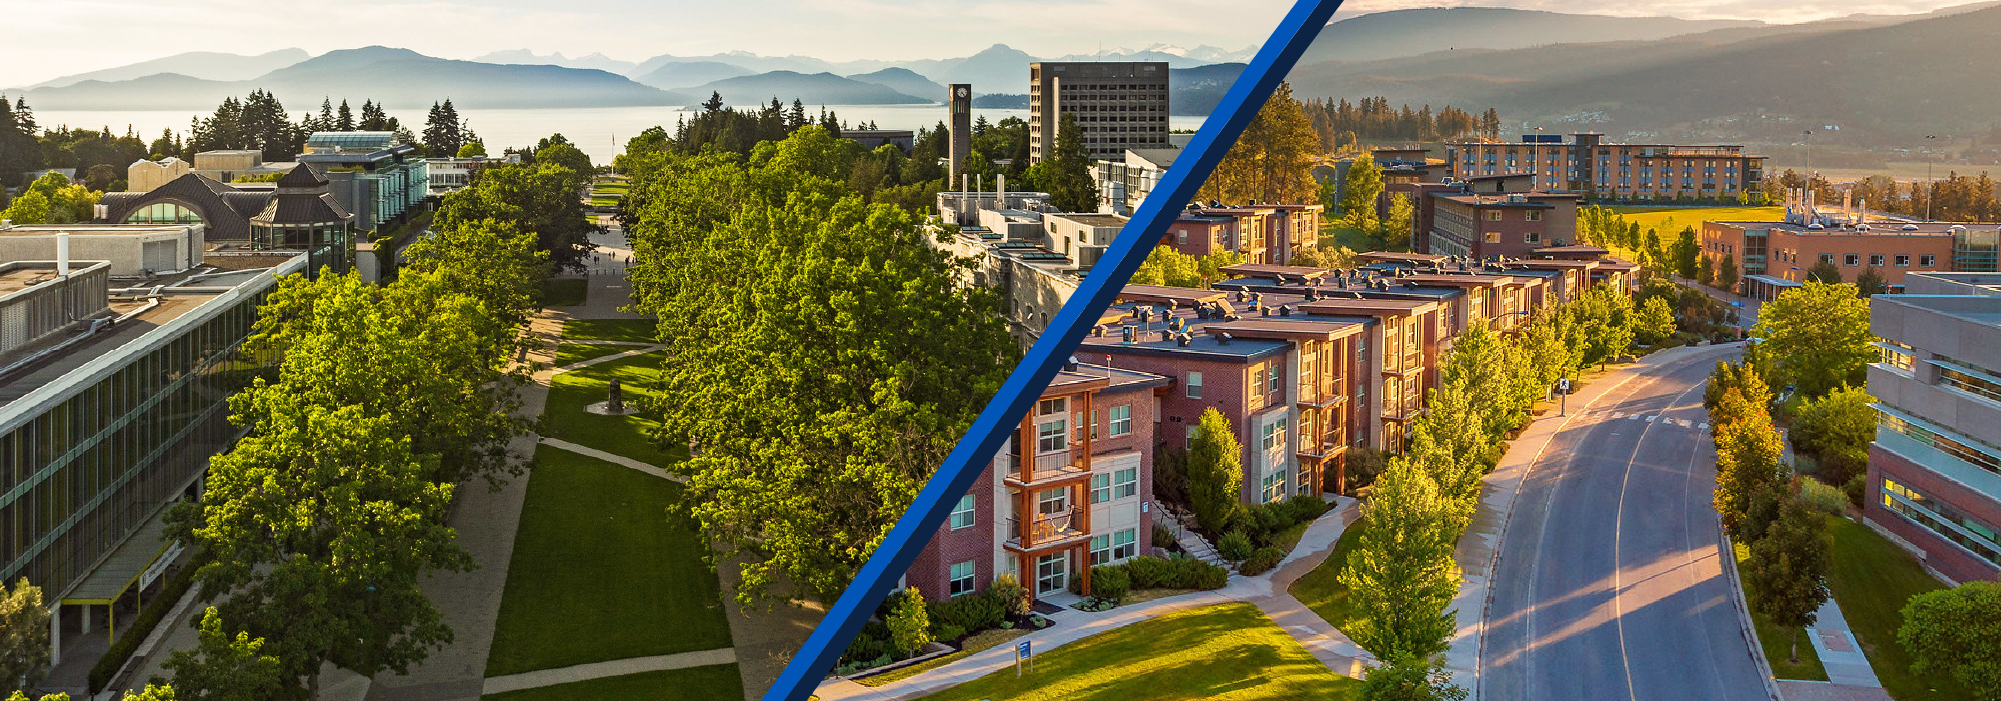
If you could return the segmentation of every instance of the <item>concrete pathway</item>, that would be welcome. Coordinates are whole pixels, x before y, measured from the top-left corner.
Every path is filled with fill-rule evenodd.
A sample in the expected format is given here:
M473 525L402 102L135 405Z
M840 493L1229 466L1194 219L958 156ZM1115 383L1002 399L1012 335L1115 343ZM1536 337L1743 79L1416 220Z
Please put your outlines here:
M1784 701L1892 701L1892 697L1883 689L1878 687L1844 685L1818 681L1780 680L1776 683Z
M1185 594L1116 608L1106 612L1087 612L1068 608L1048 616L1056 625L1024 636L1017 641L1030 641L1038 655L1087 637L1179 611L1238 602L1252 602L1332 670L1345 675L1356 675L1367 658L1363 651L1285 591L1290 584L1322 563L1332 552L1344 528L1358 517L1358 503L1343 497L1336 507L1309 527L1292 554L1273 571L1253 578L1234 574L1223 589ZM1013 666L1014 645L1003 645L977 653L928 671L874 688L846 680L824 681L815 692L820 701L898 701L927 695Z
M1812 645L1822 662L1831 683L1841 685L1881 688L1881 684L1844 617L1837 602L1831 596L1818 610L1815 624L1808 631Z
M733 648L719 649L607 661L487 678L484 683L484 694L494 694L622 675L736 663L736 657Z
M657 466L620 455L553 438L543 437L539 443L633 469L647 474L685 484L686 480L684 476L672 474Z
M667 347L663 345L647 345L636 349L589 359L554 369L551 374L561 374L578 370L599 364L611 362L631 357L659 351ZM597 342L592 345L609 345L615 342ZM566 341L565 344L577 342Z

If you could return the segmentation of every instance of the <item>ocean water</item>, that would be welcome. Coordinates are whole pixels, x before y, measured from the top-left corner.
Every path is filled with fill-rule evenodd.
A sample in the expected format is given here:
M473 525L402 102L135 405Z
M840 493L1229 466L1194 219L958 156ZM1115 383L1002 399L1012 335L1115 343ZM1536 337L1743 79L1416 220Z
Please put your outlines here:
M627 139L654 125L672 129L677 119L693 114L688 110L666 107L608 107L594 108L496 109L460 109L460 115L483 140L491 154L503 148L529 146L552 134L560 132L598 163L607 163L622 150ZM189 111L72 111L36 110L37 123L42 127L109 128L115 133L124 133L128 128L149 142L169 128L186 135L192 119L213 113ZM914 129L937 125L948 116L944 105L854 105L827 107L849 125L873 121L880 129ZM413 131L421 132L426 110L389 110L390 114ZM1027 109L976 109L974 114L995 122L1007 117L1027 118ZM1174 116L1169 119L1172 129L1197 129L1205 119L1200 116ZM294 122L305 115L296 104L289 111ZM819 106L808 106L808 115L817 115Z

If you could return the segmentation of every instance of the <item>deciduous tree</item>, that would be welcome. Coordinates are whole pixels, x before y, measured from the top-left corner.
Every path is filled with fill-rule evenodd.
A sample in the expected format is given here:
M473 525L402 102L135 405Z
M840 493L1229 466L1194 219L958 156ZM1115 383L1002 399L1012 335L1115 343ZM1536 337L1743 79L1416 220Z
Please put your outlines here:
M1791 664L1799 664L1797 637L1801 628L1814 624L1818 610L1830 595L1825 578L1829 562L1827 541L1824 535L1824 517L1813 512L1796 498L1782 500L1778 517L1761 539L1751 544L1745 577L1747 598L1753 610L1769 616L1775 624L1791 631Z
M50 663L50 614L43 601L41 590L22 577L0 597L0 688L18 693L31 688L47 670Z
M1425 472L1406 458L1397 458L1377 481L1363 512L1367 521L1338 579L1351 590L1350 598L1362 620L1348 632L1358 645L1380 659L1426 659L1445 650L1454 629L1454 614L1447 609L1458 589L1459 573L1453 554L1458 533L1452 524L1451 507Z
M1214 407L1209 407L1201 415L1195 435L1190 439L1187 454L1191 508L1201 529L1211 533L1222 533L1241 509L1242 471L1242 445L1228 419Z
M215 607L208 607L198 624L198 643L193 650L175 650L162 667L173 675L172 687L149 685L147 691L154 699L190 701L272 701L306 698L295 679L287 677L284 664L279 658L262 652L265 641L240 631L232 636L224 627L222 616Z
M1760 348L1775 360L1777 374L1801 393L1811 397L1823 395L1843 385L1862 385L1865 366L1878 357L1870 331L1870 312L1868 302L1859 297L1855 285L1809 282L1786 292L1762 307L1754 333L1761 339Z
M1908 599L1902 612L1903 622L1898 632L1898 640L1913 658L1912 671L1927 676L1949 676L1974 692L1978 701L2001 701L2001 648L1995 644L2001 637L2001 584L1987 581L1966 582L1955 588L1924 593Z

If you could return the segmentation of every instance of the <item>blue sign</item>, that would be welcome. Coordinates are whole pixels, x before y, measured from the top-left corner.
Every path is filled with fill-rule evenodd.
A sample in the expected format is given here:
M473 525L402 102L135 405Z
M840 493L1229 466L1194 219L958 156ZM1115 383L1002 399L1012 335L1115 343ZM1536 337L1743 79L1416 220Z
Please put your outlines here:
M1017 656L1020 658L1027 658L1031 656L1031 646L1029 641L1024 640L1017 644Z

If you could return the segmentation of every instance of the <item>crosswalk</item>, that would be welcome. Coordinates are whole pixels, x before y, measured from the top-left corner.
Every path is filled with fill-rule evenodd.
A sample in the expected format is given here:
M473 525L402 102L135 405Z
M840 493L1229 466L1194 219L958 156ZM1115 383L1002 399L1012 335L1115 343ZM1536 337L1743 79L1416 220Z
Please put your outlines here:
M1711 428L1709 423L1677 418L1656 414L1634 413L1629 414L1621 411L1586 412L1582 418L1591 418L1601 420L1624 421L1631 421L1690 429L1706 432Z

